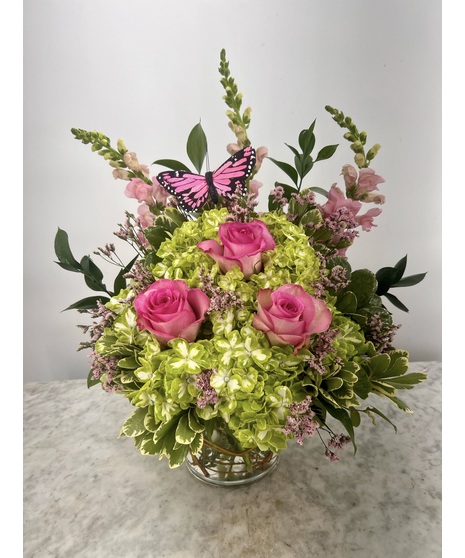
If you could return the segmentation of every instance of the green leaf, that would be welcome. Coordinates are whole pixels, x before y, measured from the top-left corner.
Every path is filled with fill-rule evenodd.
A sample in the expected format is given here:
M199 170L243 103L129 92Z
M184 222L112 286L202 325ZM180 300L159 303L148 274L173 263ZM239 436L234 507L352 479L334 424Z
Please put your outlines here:
M100 383L100 380L98 379L93 379L93 370L90 370L90 371L87 377L87 387L89 388Z
M349 411L351 421L354 427L354 428L359 426L361 422L360 414L359 411L353 408L352 407Z
M397 378L389 379L389 384L393 387L397 389L411 389L417 384L427 379L427 375L423 373L419 372L415 372L408 374L404 375Z
M295 168L290 165L290 164L268 157L269 161L270 160L282 170L297 186L298 183L298 174Z
M353 292L357 299L357 308L363 308L367 306L376 291L377 285L377 281L375 275L367 269L361 269L352 272L351 281L347 289Z
M310 187L309 189L314 192L322 195L327 198L329 194L328 193L325 189L318 187Z
M139 258L136 255L123 269L122 267L115 279L113 289L115 294L118 294L122 290L126 288L126 280L124 276L129 272L135 262Z
M188 156L199 174L200 174L207 151L207 139L200 123L199 122L191 131L188 138L186 147Z
M395 283L396 282L398 282L402 277L405 271L407 263L407 255L397 262L394 267L396 271Z
M314 147L315 143L315 135L313 132L316 123L315 119L308 129L305 129L300 132L298 140L304 156L307 157L312 151Z
M286 143L284 144L292 151L295 156L299 156L299 154L298 150L294 147Z
M97 302L104 304L110 300L108 297L100 296L94 296L90 297L87 297L78 301L67 307L64 311L75 309L76 310L86 310L97 309Z
M415 285L419 283L424 279L427 274L428 273L420 273L422 274L417 274L405 277L390 286L393 288L398 287L406 287Z
M144 231L144 235L148 241L155 250L158 250L162 242L168 237L168 233L164 227L158 226L153 226L145 229Z
M388 292L390 288L396 280L397 272L394 268L390 267L384 267L377 271L375 275L378 283L376 294L381 296Z
M146 430L144 424L144 420L147 413L147 408L139 408L125 421L120 432L129 437L134 437L143 434Z
M371 357L366 363L371 373L370 376L370 380L372 380L385 377L385 373L389 368L391 361L390 356L386 353Z
M355 436L353 424L351 418L349 414L346 410L342 409L335 408L328 404L325 405L325 406L329 414L343 425L350 437L354 448L354 456L357 450L357 447L355 443Z
M353 292L347 290L340 299L337 299L336 306L339 311L344 314L352 314L356 312L357 308L357 299Z
M83 272L85 276L85 281L88 287L96 291L106 291L106 287L102 282L103 276L102 272L89 256L83 256L80 263Z
M392 425L392 426L397 434L397 428L393 422L385 415L375 407L368 407L360 412L364 412L369 415L372 420L373 424L376 425L376 422L372 416L371 418L371 413L375 413L376 414L382 418L387 422Z
M384 295L391 303L392 304L399 309L406 312L409 312L409 309L395 296L390 293L385 293Z
M81 265L74 257L69 246L68 234L63 230L58 228L55 238L54 245L55 253L60 263L61 267L67 270L77 272L81 272Z
M188 414L184 414L179 421L176 429L175 438L177 443L182 444L186 444L190 445L193 441L196 436L196 432L190 428L189 423Z
M176 171L181 170L189 172L191 172L189 168L187 166L180 162L176 160L172 159L160 159L155 161L151 164L156 164Z
M195 414L194 410L190 409L188 414L189 424L190 429L197 433L203 432L205 429L205 427L199 423Z
M336 150L337 150L338 144L334 145L329 145L324 147L319 151L316 160L315 158L315 162L317 161L326 160L333 156Z

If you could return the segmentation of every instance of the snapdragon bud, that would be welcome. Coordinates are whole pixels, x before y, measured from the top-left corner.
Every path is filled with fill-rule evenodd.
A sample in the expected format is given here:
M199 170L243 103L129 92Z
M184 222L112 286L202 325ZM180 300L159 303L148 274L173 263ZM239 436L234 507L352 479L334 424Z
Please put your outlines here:
M365 164L365 156L362 154L364 153L358 153L354 156L354 160L356 164L359 168L363 168L363 167Z
M117 148L120 153L123 154L127 151L127 149L123 140L120 137L117 142Z

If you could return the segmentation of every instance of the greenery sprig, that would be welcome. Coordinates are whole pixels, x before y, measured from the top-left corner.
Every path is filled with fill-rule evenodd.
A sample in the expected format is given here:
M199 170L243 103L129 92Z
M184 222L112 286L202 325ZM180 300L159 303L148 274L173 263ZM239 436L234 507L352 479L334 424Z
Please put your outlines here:
M72 128L71 132L77 140L79 140L84 144L91 144L91 150L101 156L109 162L110 166L116 169L124 169L127 173L128 178L139 178L151 185L151 180L140 171L133 168L131 169L123 158L128 151L124 143L120 138L117 143L117 148L112 147L110 139L101 132L93 131L87 131L83 129Z
M251 121L251 108L247 107L241 114L242 101L243 95L239 92L238 87L234 79L231 75L229 67L229 63L226 58L226 54L225 49L221 49L219 72L223 78L220 81L225 91L223 99L230 110L225 111L229 121L228 125L236 136L239 147L245 147L251 144L251 143L246 133Z
M343 112L328 105L325 108L329 113L333 115L333 119L340 127L348 130L343 137L351 143L350 147L355 152L354 160L359 169L369 167L370 163L378 153L381 147L378 143L375 144L365 153L365 147L367 139L367 133L364 131L360 132L350 116L345 116Z

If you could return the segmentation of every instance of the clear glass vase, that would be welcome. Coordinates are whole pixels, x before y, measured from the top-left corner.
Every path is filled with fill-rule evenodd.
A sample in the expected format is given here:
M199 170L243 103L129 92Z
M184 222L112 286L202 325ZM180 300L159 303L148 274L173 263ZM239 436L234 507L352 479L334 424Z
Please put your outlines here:
M188 469L197 479L209 484L226 487L244 485L256 482L272 472L278 464L279 456L270 450L262 451L258 448L254 448L245 450L241 449L238 442L226 428L216 428L210 437L204 434L204 442L202 448L195 454L189 453L186 461Z

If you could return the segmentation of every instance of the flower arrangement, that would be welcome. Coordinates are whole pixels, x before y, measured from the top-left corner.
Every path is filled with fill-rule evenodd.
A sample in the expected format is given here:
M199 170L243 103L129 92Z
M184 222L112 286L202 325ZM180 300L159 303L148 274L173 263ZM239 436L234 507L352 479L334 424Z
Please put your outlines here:
M328 145L315 152L315 123L300 132L297 147L289 145L294 161L290 163L271 158L266 147L253 148L248 133L251 117L250 107L242 111L242 99L223 49L219 67L229 123L236 140L227 146L229 157L218 170L202 172L208 151L206 137L200 123L193 128L187 140L187 154L194 169L175 159L159 159L152 163L164 169L155 177L119 139L115 148L103 133L72 129L74 136L109 162L115 178L126 181L125 195L138 201L137 216L129 212L115 235L135 248L135 257L127 264L121 263L113 243L99 249L94 253L121 267L110 290L103 281L103 273L90 256L75 260L65 230L57 229L55 251L61 268L83 274L87 285L97 293L68 307L91 316L91 324L80 326L91 339L80 346L91 350L91 368L87 383L127 397L135 410L122 426L121 433L132 438L142 454L165 456L174 468L211 445L214 430L224 433L250 467L253 452L266 456L279 454L293 440L301 445L307 437L319 437L329 461L338 461L338 451L350 441L355 449L355 431L363 416L388 418L373 405L364 405L370 395L386 398L403 411L411 412L398 395L399 390L410 389L427 377L423 372L408 373L408 353L392 346L396 327L384 299L402 310L408 310L389 289L419 283L425 273L404 277L407 257L375 273L366 269L353 270L345 252L362 231L370 231L385 199L377 187L385 181L369 166L381 147L377 144L366 150L367 133L360 132L350 117L329 106L325 108L342 130L354 154L354 163L342 166L343 189L335 183L327 190L302 185L314 165L331 158L338 146ZM255 178L262 164L272 162L288 180L276 182L268 196L268 212L256 211L262 184ZM339 423L346 433L335 432L329 423Z

